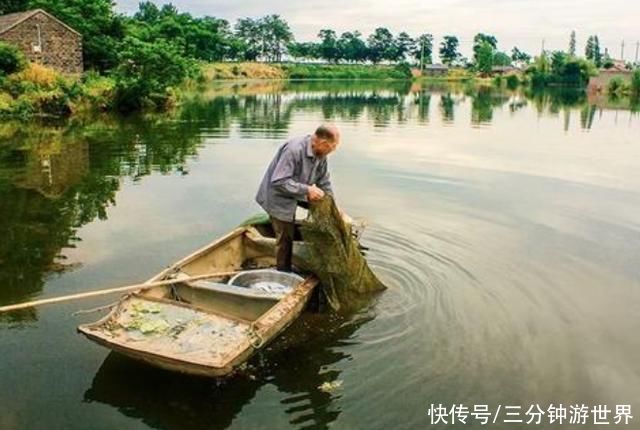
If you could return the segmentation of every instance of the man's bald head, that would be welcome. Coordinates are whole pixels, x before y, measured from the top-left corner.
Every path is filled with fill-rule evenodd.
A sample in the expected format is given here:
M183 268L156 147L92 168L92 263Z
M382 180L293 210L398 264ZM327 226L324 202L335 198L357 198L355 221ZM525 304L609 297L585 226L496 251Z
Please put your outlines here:
M340 143L340 133L338 128L334 125L325 123L320 125L316 130L313 137L314 137L312 144L313 150L316 155L323 157L334 151Z
M340 134L338 128L333 124L324 123L319 126L314 133L317 138L334 142L338 140Z

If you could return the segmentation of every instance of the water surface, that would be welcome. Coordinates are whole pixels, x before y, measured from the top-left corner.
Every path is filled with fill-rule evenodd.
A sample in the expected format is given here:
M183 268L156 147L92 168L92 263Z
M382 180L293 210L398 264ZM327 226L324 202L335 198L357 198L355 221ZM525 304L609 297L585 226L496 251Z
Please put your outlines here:
M140 281L231 229L258 209L253 199L259 180L274 152L287 137L311 132L322 120L335 121L343 132L343 144L329 161L338 203L352 216L366 218L369 226L363 239L371 266L390 288L358 314L343 318L322 314L306 314L282 338L253 359L248 372L221 383L159 371L110 353L75 333L75 326L99 315L75 317L70 313L116 300L104 298L38 308L0 317L0 428L94 428L427 428L431 403L475 405L631 404L636 416L640 413L640 128L637 102L591 97L576 91L525 93L484 88L436 87L394 83L256 83L218 85L195 95L175 115L125 119L105 118L52 124L0 122L0 305ZM342 381L341 387L330 394L317 389L323 382Z

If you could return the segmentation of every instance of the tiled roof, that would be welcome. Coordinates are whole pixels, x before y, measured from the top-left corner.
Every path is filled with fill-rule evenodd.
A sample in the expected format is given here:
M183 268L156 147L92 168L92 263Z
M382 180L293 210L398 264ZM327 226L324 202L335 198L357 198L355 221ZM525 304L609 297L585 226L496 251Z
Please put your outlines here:
M8 14L0 16L0 34L1 34L25 20L38 13L42 13L46 15L50 18L58 22L70 30L74 32L79 34L78 32L42 9L36 9L27 11Z
M22 21L28 18L38 10L32 10L30 11L18 12L0 16L0 33L2 33L8 29L12 27L17 23Z

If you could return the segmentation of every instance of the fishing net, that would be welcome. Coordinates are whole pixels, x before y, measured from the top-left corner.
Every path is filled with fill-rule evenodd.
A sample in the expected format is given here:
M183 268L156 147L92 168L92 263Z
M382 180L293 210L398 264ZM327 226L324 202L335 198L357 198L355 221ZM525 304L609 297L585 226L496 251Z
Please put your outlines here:
M300 224L300 228L308 253L307 263L312 271L320 279L324 296L333 310L347 310L357 308L371 293L380 291L386 288L370 269L361 251L357 240L352 236L350 227L345 222L332 197L328 195L324 198L310 204L308 218Z

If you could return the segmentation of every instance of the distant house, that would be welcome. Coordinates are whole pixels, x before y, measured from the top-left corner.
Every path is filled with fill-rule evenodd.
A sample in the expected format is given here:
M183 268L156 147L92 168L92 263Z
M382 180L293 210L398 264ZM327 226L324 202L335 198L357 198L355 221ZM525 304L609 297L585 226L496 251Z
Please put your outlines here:
M492 69L492 74L497 75L502 75L519 72L521 70L516 67L512 66L508 65L510 66L493 66Z
M610 68L606 69L607 71L616 72L627 72L630 70L626 68L626 64L624 60L614 60L616 59L610 61L614 64Z
M23 51L29 61L39 63L64 73L78 74L83 72L82 41L81 34L45 11L40 9L27 11L0 16L0 41L14 45Z
M588 90L593 92L597 92L605 90L608 88L609 84L612 80L617 78L622 80L624 83L629 84L631 83L632 71L624 69L622 70L618 70L614 68L609 69L600 69L598 75L590 78L588 86Z
M630 84L633 71L626 68L625 62L621 60L612 60L613 66L607 69L602 68L598 71L598 75L590 78L588 86L588 91L595 92L605 91L608 87L610 82L614 79L621 79L625 84Z
M429 76L445 76L448 74L449 68L448 66L441 64L428 64L424 66L424 75Z

